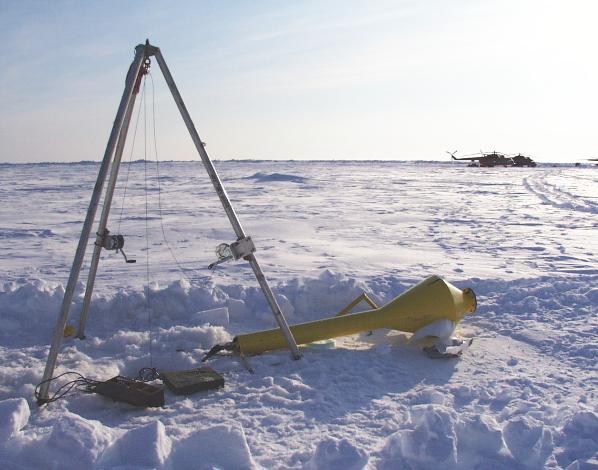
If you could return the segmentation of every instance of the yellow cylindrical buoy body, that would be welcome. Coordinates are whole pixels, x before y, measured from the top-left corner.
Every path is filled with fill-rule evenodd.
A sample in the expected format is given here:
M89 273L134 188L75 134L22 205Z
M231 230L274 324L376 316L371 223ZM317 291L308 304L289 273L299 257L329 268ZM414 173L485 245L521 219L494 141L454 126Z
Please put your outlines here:
M477 306L475 295L471 289L461 290L435 275L426 279L403 293L381 308L299 324L290 327L297 344L304 344L326 339L349 335L381 328L398 330L412 333L433 322L442 319L448 319L456 323L460 321L464 315L473 313ZM242 354L259 354L266 351L286 348L285 338L279 328L240 335L233 340Z

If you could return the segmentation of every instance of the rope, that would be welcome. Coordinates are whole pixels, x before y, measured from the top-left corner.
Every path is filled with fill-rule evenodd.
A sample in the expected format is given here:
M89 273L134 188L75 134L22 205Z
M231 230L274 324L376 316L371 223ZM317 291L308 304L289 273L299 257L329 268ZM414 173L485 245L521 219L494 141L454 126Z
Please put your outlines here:
M153 330L151 309L150 288L150 266L149 243L148 190L147 159L147 100L143 100L144 129L144 178L145 200L145 214L146 264L146 310L148 319L149 335L149 342L148 346L150 361L150 367L153 367L153 354L152 350L153 334ZM145 96L146 83L146 79L144 76L143 85L143 93Z
M175 252L167 238L164 221L161 199L162 192L160 180L160 175L159 160L157 142L156 120L155 105L155 85L153 76L150 71L148 74L150 77L152 89L152 117L154 149L156 168L157 191L158 199L158 216L163 240L174 262L181 274L183 278L189 282L189 284L193 284L192 279L186 274L186 270L196 273L197 277L201 277L202 273L199 270L191 268L185 268L175 255ZM210 278L214 275L214 270L210 270Z
M148 180L147 171L147 111L146 78L148 74L151 81L151 100L153 149L155 158L156 170L156 177L158 201L158 215L163 242L167 248L171 258L184 279L193 285L193 280L187 275L187 271L193 272L198 279L203 277L204 273L197 269L184 267L183 264L196 262L190 261L183 263L179 261L172 246L167 237L164 222L164 218L161 198L163 191L161 187L160 163L157 142L155 83L152 73L148 70L147 74L144 78L140 92L140 104L137 113L125 180L118 224L117 233L120 233L128 187L128 183L130 174L132 161L142 108L144 112L144 166L145 186L146 208L146 243L149 237L147 224L148 214L147 185ZM216 275L226 277L230 275L224 271L213 269L209 271L210 280ZM146 251L150 250L146 244ZM148 263L147 254L146 259L146 266ZM149 279L147 272L145 276Z
M131 168L132 158L134 151L136 138L142 106L141 106L145 101L145 88L143 88L140 99L140 105L138 109L132 141L130 154L129 156L127 168L122 199L120 213L118 221L118 226L117 233L121 233L120 231L122 220L124 208L128 185L129 177Z
M155 88L153 76L149 72L152 88L152 110L153 130L154 148L156 167L156 175L158 194L158 207L160 224L163 240L173 260L184 278L190 283L191 282L177 258L166 236L163 220L163 214L161 200L161 189L160 178L159 161L157 143L155 108Z

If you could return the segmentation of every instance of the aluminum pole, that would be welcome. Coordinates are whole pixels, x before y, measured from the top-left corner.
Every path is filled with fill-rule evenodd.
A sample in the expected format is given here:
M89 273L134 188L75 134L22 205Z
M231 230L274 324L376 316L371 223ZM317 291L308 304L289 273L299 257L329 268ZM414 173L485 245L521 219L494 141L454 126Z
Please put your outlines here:
M293 359L298 360L301 356L294 337L275 297L264 274L263 273L257 260L253 254L248 256L248 261L261 288L274 315L277 323L283 334L291 352Z
M175 101L203 163L222 204L228 218L238 238L245 238L245 234L226 192L212 163L197 132L193 122L188 112L176 85L160 51L159 48L154 48L153 52Z
M166 81L198 152L236 235L240 239L245 238L245 234L226 192L198 134L193 122L188 112L172 76L158 47L154 47L151 51L155 56ZM291 331L262 271L254 255L249 255L247 258L261 287L278 324L281 329L294 359L299 359L301 355Z
M107 145L93 192L70 273L61 308L53 334L53 340L49 351L40 389L38 403L40 405L46 403L48 398L49 382L53 375L58 354L64 334L64 329L67 323L71 304L83 261L89 237L108 170L124 120L127 107L132 95L136 79L145 56L145 46L140 45L135 48L135 56L127 75L125 87Z
M125 118L120 132L118 141L112 163L101 214L98 226L96 240L89 270L85 293L79 320L77 335L79 339L85 339L85 328L98 267L102 249L102 245L111 207L113 196L120 167L123 152L135 103L137 87L133 93L130 100L125 114Z

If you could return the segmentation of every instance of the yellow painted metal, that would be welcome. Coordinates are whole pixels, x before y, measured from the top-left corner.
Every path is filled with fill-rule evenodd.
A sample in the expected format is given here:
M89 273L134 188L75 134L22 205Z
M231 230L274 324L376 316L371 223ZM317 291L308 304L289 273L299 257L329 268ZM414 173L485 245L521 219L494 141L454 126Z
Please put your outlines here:
M66 338L67 337L73 336L76 332L76 330L74 326L69 324L70 325L66 325L63 332L63 336Z
M429 324L440 319L448 319L456 323L460 321L464 315L474 313L477 306L475 294L468 288L461 290L435 275L429 277L406 291L384 306L380 308L357 313L338 316L291 326L291 330L298 345L381 328L393 329L412 333ZM286 348L286 342L279 328L246 334L239 335L233 340L242 354L259 354L266 351Z
M347 314L356 306L363 301L369 304L373 309L377 309L380 307L364 292L361 294L338 313L335 316L339 316Z

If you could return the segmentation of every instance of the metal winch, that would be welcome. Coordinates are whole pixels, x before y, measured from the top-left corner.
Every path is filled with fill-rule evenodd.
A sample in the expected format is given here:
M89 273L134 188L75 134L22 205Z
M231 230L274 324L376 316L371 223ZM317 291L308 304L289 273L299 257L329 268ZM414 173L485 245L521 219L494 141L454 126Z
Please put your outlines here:
M100 246L107 250L115 251L116 253L120 252L123 256L127 264L128 263L136 263L136 259L128 259L123 249L125 241L122 234L110 235L109 229L105 229L103 235L98 234L98 237L101 241Z

